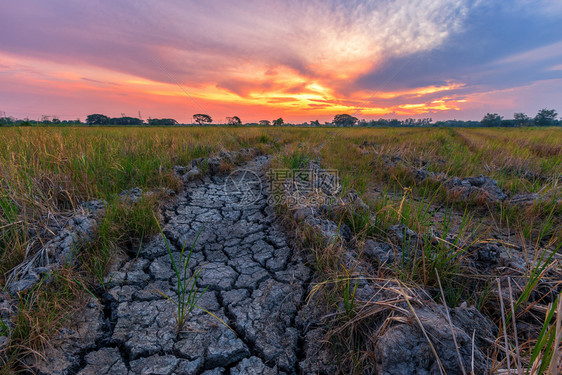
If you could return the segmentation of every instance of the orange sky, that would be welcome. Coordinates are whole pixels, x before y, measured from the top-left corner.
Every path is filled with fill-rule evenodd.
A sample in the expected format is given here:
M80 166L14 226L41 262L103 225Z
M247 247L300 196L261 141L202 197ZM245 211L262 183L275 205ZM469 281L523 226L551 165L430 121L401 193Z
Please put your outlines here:
M54 0L48 3L30 0L35 5L3 4L4 21L0 26L0 110L10 116L36 119L44 115L67 119L84 118L90 113L101 113L111 116L171 117L189 123L194 113L208 113L218 122L237 114L245 123L282 117L288 122L329 121L338 113L352 114L360 118L431 117L435 119L479 119L487 112L497 112L507 117L518 111L533 113L542 107L559 105L562 74L562 37L549 30L562 19L562 7L545 0L541 23L533 21L536 10L529 8L524 16L511 14L508 7L476 4L468 0L421 0L409 3L393 2L377 4L365 1L313 0L304 3L245 0L235 3L218 0L204 2L167 0L157 5L126 0L118 4L77 4L67 0ZM515 34L509 35L480 27L488 18L504 20L505 29ZM524 21L527 26L524 33L515 27ZM18 27L21 19L29 20L25 28ZM528 6L516 1L518 7Z
M322 85L322 81L312 81L288 69L277 69L265 68L261 74L249 70L234 83L237 93L232 92L232 88L224 88L211 83L191 87L185 84L163 83L141 77L94 67L70 65L30 59L23 60L1 53L0 73L11 71L10 78L5 80L5 85L12 85L16 90L44 95L47 102L50 93L55 97L61 97L70 102L79 98L90 103L100 103L98 107L92 106L90 111L108 113L114 116L124 113L129 116L136 116L139 110L145 117L169 116L184 119L189 112L221 113L215 116L217 122L224 116L238 115L247 117L254 121L280 116L296 119L332 118L336 113L355 113L359 115L380 117L390 114L401 116L425 115L436 111L457 110L465 100L446 96L449 91L460 88L463 84L455 83L439 86L429 86L406 90L373 92L359 91L347 97L342 97L332 88ZM64 117L82 117L81 106L69 105L59 113L55 110L40 112L32 109L29 113L30 118L43 114ZM381 106L376 104L378 99L386 100L405 96L411 98L405 103ZM440 99L425 101L423 95L440 92ZM20 108L21 114L27 113L25 108Z

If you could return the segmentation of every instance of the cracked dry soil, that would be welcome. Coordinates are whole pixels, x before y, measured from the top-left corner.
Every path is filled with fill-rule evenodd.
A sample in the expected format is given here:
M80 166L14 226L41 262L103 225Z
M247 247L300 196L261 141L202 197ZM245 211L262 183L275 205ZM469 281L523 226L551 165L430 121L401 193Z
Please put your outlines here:
M273 208L267 202L268 192L256 185L251 189L257 200L250 205L243 201L245 197L225 192L237 190L225 176L209 176L189 184L174 202L163 209L163 231L177 258L184 243L189 248L200 231L189 266L192 271L203 268L197 286L208 289L198 304L223 320L231 329L200 309L194 310L182 332L177 333L173 304L158 292L174 297L177 281L172 269L169 255L162 236L156 236L107 277L107 292L98 300L92 298L82 318L81 328L71 329L48 351L44 360L35 367L42 374L164 374L300 374L304 363L310 373L310 361L304 353L305 322L297 315L304 308L311 272L298 252L293 248L276 219ZM264 169L269 161L263 155L244 165L244 169L255 172L265 185Z

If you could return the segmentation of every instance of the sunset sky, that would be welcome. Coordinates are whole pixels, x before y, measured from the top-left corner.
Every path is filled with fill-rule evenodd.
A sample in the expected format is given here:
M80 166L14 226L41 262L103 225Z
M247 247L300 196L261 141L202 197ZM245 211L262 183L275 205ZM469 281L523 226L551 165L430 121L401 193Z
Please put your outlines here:
M286 122L330 121L336 113L348 113L360 118L386 118L481 119L486 112L496 112L510 119L515 112L524 112L533 117L540 108L554 108L562 113L562 0L529 1L435 0L394 1L324 0L208 0L204 1L186 0L82 0L1 0L0 8L0 113L19 118L37 119L44 115L53 115L63 119L84 119L90 113L101 113L114 117L122 115L147 118L171 117L189 123L194 113L209 113L217 123L236 114L245 122L283 117Z

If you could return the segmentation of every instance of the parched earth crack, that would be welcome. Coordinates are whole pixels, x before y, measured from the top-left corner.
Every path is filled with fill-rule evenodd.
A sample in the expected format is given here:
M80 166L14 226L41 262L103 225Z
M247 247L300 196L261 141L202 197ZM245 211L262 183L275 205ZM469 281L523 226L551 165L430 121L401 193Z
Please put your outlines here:
M254 200L246 203L241 195L229 193L239 187L226 176L212 176L188 184L175 200L162 209L164 219L163 232L176 260L183 245L188 249L194 244L189 268L191 273L201 269L198 288L209 288L199 301L200 307L211 313L195 308L182 332L177 332L173 304L165 296L174 299L177 285L165 241L160 234L141 246L136 257L127 260L107 276L106 291L85 323L89 325L85 332L95 339L87 348L69 349L72 345L55 346L36 367L38 374L205 374L299 374L299 363L305 359L303 332L296 323L298 313L305 304L312 273L299 252L294 250L269 204L266 189L251 187ZM267 157L258 157L242 167L263 180ZM224 321L230 328L214 317Z

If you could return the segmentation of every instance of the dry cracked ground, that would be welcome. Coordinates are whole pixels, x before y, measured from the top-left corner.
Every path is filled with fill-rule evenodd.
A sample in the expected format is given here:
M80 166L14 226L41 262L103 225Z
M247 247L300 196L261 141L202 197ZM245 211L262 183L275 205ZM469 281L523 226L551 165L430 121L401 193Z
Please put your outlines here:
M259 185L265 183L263 170L268 157L259 157L243 167L249 171L245 178L252 183L241 184L234 178L211 176L189 184L173 203L163 209L163 231L177 261L182 246L190 247L199 234L189 266L191 272L202 269L197 285L202 289L209 287L199 302L200 306L217 317L195 308L183 330L178 332L174 315L175 307L164 295L174 299L177 281L163 236L156 236L119 265L106 279L107 292L99 299L91 299L79 325L64 331L35 369L42 374L206 374L279 374L316 373L313 359L306 357L306 322L299 318L299 311L304 308L311 272L280 226L268 201L267 190Z

